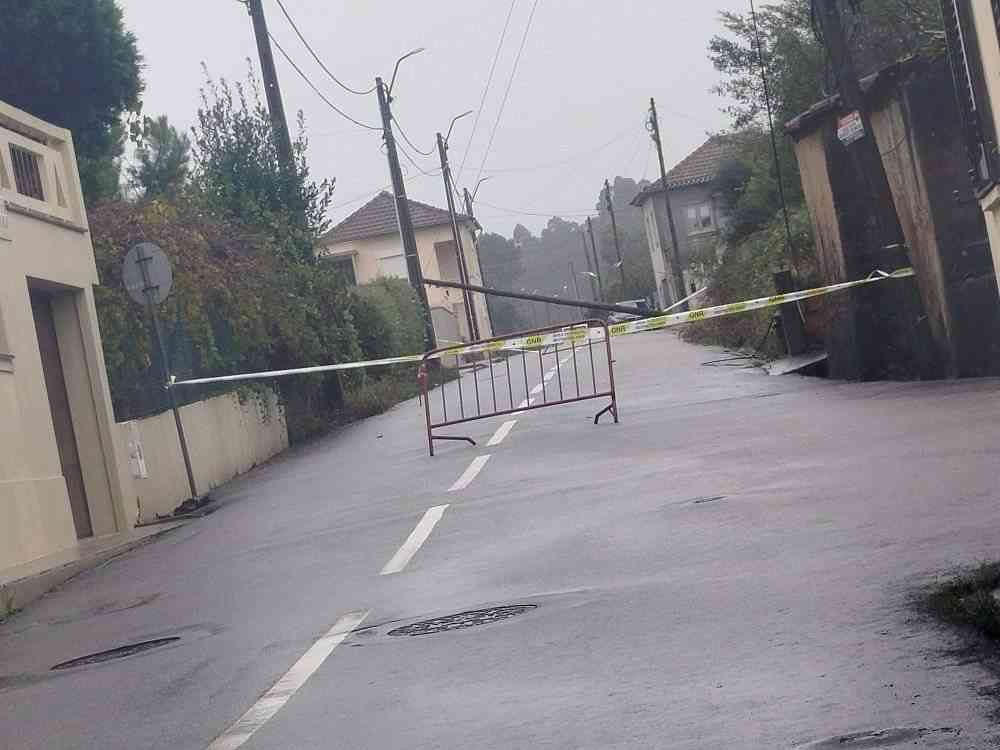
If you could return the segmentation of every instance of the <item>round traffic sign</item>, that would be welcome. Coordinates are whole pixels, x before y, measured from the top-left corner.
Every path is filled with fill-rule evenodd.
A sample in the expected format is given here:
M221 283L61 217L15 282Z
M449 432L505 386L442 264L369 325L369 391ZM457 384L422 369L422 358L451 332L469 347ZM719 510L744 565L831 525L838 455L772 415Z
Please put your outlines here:
M130 249L123 263L122 273L124 285L129 296L136 302L143 305L158 305L168 298L172 285L172 271L169 259L157 245L149 242L142 242Z

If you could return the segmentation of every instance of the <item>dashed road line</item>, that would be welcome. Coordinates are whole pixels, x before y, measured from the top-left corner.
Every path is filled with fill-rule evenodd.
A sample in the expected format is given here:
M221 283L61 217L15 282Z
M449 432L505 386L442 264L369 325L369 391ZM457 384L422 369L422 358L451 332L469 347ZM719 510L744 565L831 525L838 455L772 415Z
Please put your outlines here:
M490 458L489 453L475 458L466 470L452 486L448 492L455 492L466 488L477 476Z
M496 431L487 444L488 447L499 445L508 435L512 429L517 424L517 420L511 420L503 423Z
M534 387L530 390L530 395L536 395L542 392L543 388L543 384L539 384Z
M319 668L342 641L365 620L370 611L355 611L342 616L325 635L318 639L308 651L238 720L209 746L207 750L235 750L241 747L281 709Z
M449 506L445 504L428 509L404 543L381 571L380 575L389 575L398 573L402 571L425 542Z

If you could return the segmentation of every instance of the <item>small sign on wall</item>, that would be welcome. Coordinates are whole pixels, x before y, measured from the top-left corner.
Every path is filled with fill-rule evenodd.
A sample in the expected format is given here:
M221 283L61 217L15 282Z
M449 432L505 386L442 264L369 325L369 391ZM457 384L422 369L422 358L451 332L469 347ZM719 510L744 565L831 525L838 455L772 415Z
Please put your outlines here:
M865 136L865 131L860 112L854 111L839 118L837 133L839 140L846 146L851 145Z
M143 448L137 424L134 420L127 423L128 435L128 442L129 466L133 477L137 479L147 479L149 475L145 460Z

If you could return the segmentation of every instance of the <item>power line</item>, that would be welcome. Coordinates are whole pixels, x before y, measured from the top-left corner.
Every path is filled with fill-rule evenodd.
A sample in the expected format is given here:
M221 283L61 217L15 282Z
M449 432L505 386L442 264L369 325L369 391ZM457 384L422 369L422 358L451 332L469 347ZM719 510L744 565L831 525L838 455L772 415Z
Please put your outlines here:
M429 157L434 155L433 149L431 150L425 151L417 147L405 133L397 117L393 114L393 120L396 124L396 128L406 143L416 152L421 155Z
M494 75L517 0L512 0L500 38L490 69L487 81L483 91L472 129L463 156L458 172L458 180L460 178L465 166L480 120L484 106Z
M434 172L429 172L420 167L412 156L403 148L401 144L397 143L398 150L414 168L418 170L422 175L430 177L439 176L441 172L439 169Z
M342 88L350 93L358 95L369 95L375 91L374 87L364 91L357 90L345 84L341 81L329 70L316 53L302 34L281 0L276 0L279 7L289 23L303 44L326 74L337 84Z
M481 177L493 143L501 121L502 117L513 83L515 79L521 57L528 37L539 0L534 0L531 10L511 73L500 107L497 118L491 131L491 134L477 176L477 181Z
M545 218L562 217L585 217L593 214L593 209L587 210L555 211L544 211L516 209L495 205L479 199L477 202L490 208L505 212L510 215L519 215L536 216Z
M268 35L274 45L286 60L299 75L322 100L333 110L349 121L362 128L373 131L381 131L381 128L365 124L354 118L341 110L328 99L312 82L296 63L291 58L285 51L270 32Z
M486 170L488 174L497 174L517 172L530 172L559 167L572 163L578 159L601 151L626 137L629 133L630 129L620 133L609 140L593 148L575 154L559 161L532 166L511 167Z

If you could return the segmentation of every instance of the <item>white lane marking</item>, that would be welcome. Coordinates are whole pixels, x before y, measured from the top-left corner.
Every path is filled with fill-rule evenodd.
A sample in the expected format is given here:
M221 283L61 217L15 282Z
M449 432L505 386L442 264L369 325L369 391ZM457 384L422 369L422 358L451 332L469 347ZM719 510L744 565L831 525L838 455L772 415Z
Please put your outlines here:
M551 379L555 376L556 372L554 370L546 373L544 377L544 381L547 382L551 381Z
M517 408L520 409L525 409L530 403L529 399L525 399L519 404Z
M325 635L318 639L302 657L239 719L209 746L207 750L235 750L242 746L282 708L317 670L344 639L365 620L370 611L356 611L342 616Z
M452 486L448 492L455 492L466 488L478 475L489 459L491 455L487 454L475 458L466 470Z
M389 575L399 573L405 568L416 553L425 542L449 506L446 504L429 508L404 543L381 571L380 575Z
M561 360L560 361L560 365L564 365L565 364L573 358L572 354L571 356L565 358Z
M542 392L543 388L543 384L538 384L530 391L530 395L537 395L537 394Z
M503 423L496 431L490 440L487 444L487 447L499 445L508 435L512 429L517 424L517 420L511 420Z

